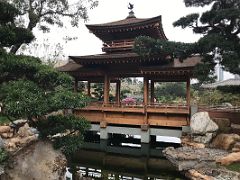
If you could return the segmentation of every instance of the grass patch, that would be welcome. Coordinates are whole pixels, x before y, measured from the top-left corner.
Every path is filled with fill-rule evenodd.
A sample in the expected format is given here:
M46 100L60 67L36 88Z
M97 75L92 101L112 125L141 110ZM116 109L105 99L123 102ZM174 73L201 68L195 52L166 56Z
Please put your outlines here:
M10 122L10 120L5 116L0 115L0 125L7 124L11 123Z
M234 163L232 164L225 167L228 169L228 170L240 172L240 163Z

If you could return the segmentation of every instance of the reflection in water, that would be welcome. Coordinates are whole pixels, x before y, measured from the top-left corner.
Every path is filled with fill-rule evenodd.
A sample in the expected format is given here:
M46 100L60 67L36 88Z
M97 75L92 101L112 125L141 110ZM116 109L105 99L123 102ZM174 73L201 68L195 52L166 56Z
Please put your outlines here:
M177 180L184 179L167 160L162 157L162 148L158 147L156 142L151 144L139 144L139 146L132 147L126 146L121 146L121 144L112 143L111 140L107 141L100 140L100 143L85 142L82 149L81 149L74 155L69 164L71 173L73 174L73 179L93 179L116 180L158 180L162 179Z

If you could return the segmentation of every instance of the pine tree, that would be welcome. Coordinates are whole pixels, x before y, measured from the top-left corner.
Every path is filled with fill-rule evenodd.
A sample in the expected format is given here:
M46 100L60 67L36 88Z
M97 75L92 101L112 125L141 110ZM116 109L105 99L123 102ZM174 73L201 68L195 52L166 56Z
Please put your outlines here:
M187 43L171 42L158 40L154 40L150 38L142 37L138 38L135 45L135 49L138 53L147 55L156 54L160 55L164 58L169 55L172 59L176 57L182 59L197 54L201 56L203 63L198 65L196 69L199 81L205 81L212 80L212 76L214 72L214 68L216 64L216 60L218 60L225 70L235 74L240 74L240 40L239 36L240 32L240 0L184 0L186 7L199 7L210 6L211 8L202 14L194 13L181 18L172 24L176 27L187 28L192 28L193 32L204 36L195 43ZM216 57L216 53L220 55Z
M19 11L10 4L0 0L0 10L1 14L0 19L0 46L0 110L0 116L4 116L8 117L10 121L20 118L26 118L32 126L37 127L40 132L41 137L44 138L53 140L55 147L60 148L67 154L78 149L82 141L84 131L89 128L89 123L83 118L78 118L74 116L53 115L49 116L50 113L64 109L79 108L84 106L87 100L82 94L73 92L71 88L73 80L69 75L60 72L50 66L42 64L40 60L34 57L14 55L5 51L3 47L10 47L16 43L26 42L30 42L34 37L28 29L16 27L13 22L19 12ZM59 133L64 133L64 136L52 138L52 136Z

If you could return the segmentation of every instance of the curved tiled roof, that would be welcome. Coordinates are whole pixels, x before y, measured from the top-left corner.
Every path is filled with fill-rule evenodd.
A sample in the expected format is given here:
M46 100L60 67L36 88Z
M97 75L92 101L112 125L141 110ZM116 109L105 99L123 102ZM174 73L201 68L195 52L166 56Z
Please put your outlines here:
M107 28L112 27L112 28L116 27L116 28L129 26L140 25L147 24L145 23L161 22L161 16L156 16L158 17L148 18L128 18L121 20L107 23L97 24L92 24L86 25L87 27L91 29L94 28L105 28L105 27Z
M158 56L150 56L142 57L137 54L133 52L129 52L127 53L108 53L91 55L81 56L69 56L69 58L73 60L77 63L82 65L85 64L108 64L111 60L111 63L121 63L123 60L124 62L126 61L130 63L131 61L135 62L146 61L158 61L162 59ZM178 68L185 67L193 67L197 65L197 64L201 62L201 58L198 56L193 56L186 59L181 62L177 59L174 60L174 64L170 65L173 67L180 67Z
M80 69L82 66L83 65L77 64L77 63L73 61L69 61L68 63L62 66L56 68L60 71L65 72L67 72L76 71Z
M133 52L128 52L126 53L108 53L91 55L83 56L69 56L69 58L73 60L77 63L81 65L92 64L108 64L112 63L115 64L130 63L134 63L146 61L157 61L161 59L159 56L143 57L142 57L137 54Z
M89 30L93 33L99 38L104 41L115 40L117 40L116 37L119 36L119 39L126 39L124 36L128 37L127 39L133 39L140 35L144 35L149 36L154 38L158 38L162 39L167 40L167 38L163 31L162 24L161 16L155 16L157 17L141 19L143 18L140 18L132 17L117 21L107 23L97 24L90 24L86 25Z
M130 52L126 53L112 53L96 54L92 55L78 56L68 56L75 61L76 59L76 61L81 60L93 60L108 59L108 60L115 59L124 58L139 57L139 55L133 52Z

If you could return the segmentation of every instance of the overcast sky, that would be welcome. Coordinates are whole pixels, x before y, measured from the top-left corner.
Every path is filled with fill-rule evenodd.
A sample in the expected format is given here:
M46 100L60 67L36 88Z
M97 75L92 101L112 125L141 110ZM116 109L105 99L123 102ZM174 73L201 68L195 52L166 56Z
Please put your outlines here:
M127 7L129 2L134 3L134 10L136 18L149 18L157 16L162 15L162 22L164 31L168 39L172 41L191 42L197 41L200 35L193 34L191 29L173 28L172 23L181 17L194 12L200 12L205 9L199 8L186 8L184 4L183 0L116 0L99 0L99 6L89 11L89 21L87 22L81 21L78 28L71 27L69 23L66 23L66 27L60 28L53 27L50 33L45 34L40 32L34 31L40 43L44 41L50 44L54 45L58 43L63 43L63 37L67 36L72 37L78 37L78 39L64 44L64 48L63 52L66 58L70 55L85 55L90 54L101 53L102 42L92 34L88 30L85 26L85 24L94 24L103 23L125 19L128 15L129 11ZM35 55L40 56L45 52L38 51L40 52L34 52ZM69 0L74 1L76 0Z

